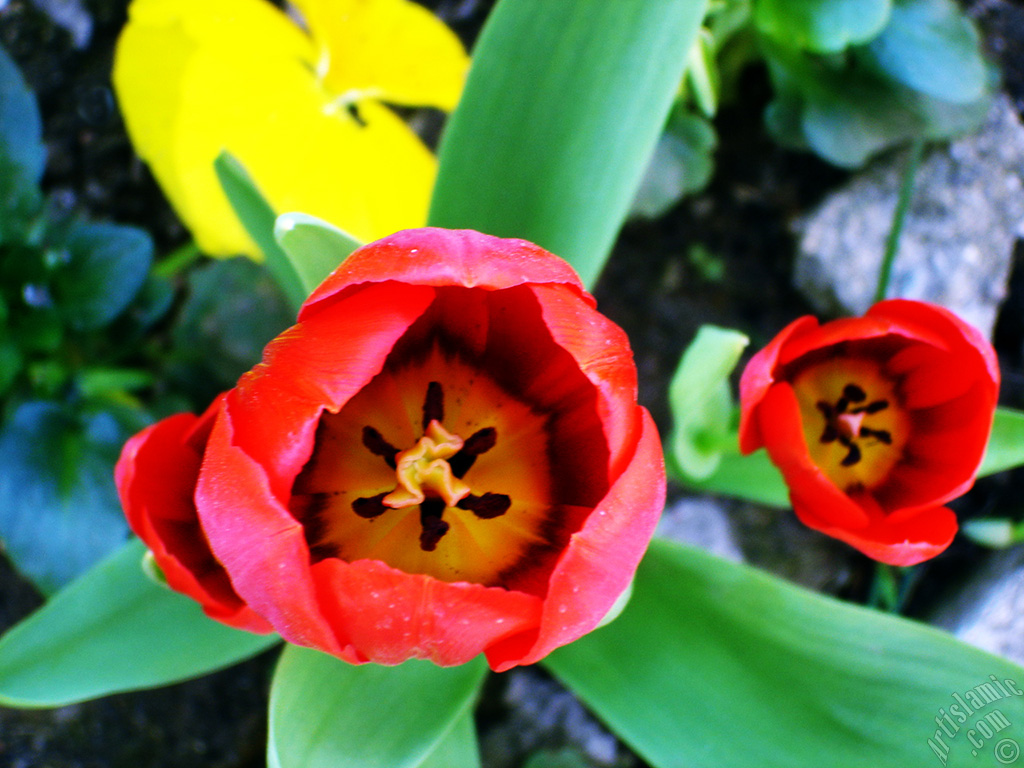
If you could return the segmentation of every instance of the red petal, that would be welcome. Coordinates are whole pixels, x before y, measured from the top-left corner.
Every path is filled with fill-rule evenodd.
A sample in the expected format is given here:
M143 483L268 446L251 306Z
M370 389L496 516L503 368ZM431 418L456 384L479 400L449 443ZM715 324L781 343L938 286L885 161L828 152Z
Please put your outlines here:
M235 420L229 398L214 426L203 462L196 491L197 511L214 553L225 566L239 595L288 641L342 656L342 650L320 611L310 575L310 557L302 527L272 493L265 470L233 442Z
M428 307L436 291L423 287L388 283L369 286L346 297L330 312L320 313L290 328L266 346L263 362L242 377L232 395L234 440L265 470L275 497L287 500L295 477L309 458L318 421L323 408L336 412L378 373L395 343Z
M607 495L590 515L582 530L573 535L566 550L552 574L538 633L528 632L517 638L513 636L486 651L492 669L500 672L517 665L535 663L556 648L566 644L595 628L629 584L650 540L664 505L665 481L662 449L656 426L646 410L638 407L642 425L636 449L626 470L615 481Z
M819 326L817 319L812 316L804 316L789 324L749 361L742 374L739 387L741 406L739 430L739 444L742 454L748 454L761 447L765 444L755 413L769 389L775 382L775 369L786 345L797 339L803 338L813 333Z
M846 528L858 528L868 523L867 514L827 477L811 458L802 429L798 401L789 383L778 383L770 388L764 397L757 412L759 427L771 460L781 471L787 484L794 507L801 506L808 516L813 516L819 523Z
M470 230L453 230L424 228L403 231L360 248L348 257L307 299L300 314L300 320L323 308L324 301L362 283L394 280L413 285L478 287L493 290L525 284L560 283L570 287L591 302L574 270L565 262L536 245L522 240L498 238Z
M372 559L349 563L330 557L313 566L313 575L324 614L337 633L337 641L345 650L345 658L391 665L413 658L430 659L442 667L467 663L489 645L537 626L541 603L540 598L520 592L462 582L448 583L423 575L409 575Z
M201 460L202 449L222 400L218 397L201 418L185 413L166 418L137 434L126 443L115 469L115 479L123 508L131 528L147 545L171 588L189 596L200 603L207 615L233 627L263 633L273 631L267 622L253 612L234 591L226 573L211 551L199 523L193 497Z
M946 507L925 508L909 519L895 520L878 509L871 510L871 521L868 525L855 529L831 527L818 524L814 518L804 517L805 510L795 504L794 509L802 521L810 527L847 543L873 559L892 565L903 566L913 565L936 556L946 549L952 541L957 531L956 515ZM870 510L872 500L868 497L861 501Z

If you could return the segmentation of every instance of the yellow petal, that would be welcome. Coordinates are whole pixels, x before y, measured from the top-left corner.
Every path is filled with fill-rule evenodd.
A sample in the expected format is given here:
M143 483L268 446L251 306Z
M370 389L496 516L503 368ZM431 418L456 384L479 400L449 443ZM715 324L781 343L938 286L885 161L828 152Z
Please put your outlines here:
M232 211L213 170L213 160L225 149L242 163L273 207L280 212L298 210L323 218L363 240L373 240L396 230L424 223L436 161L409 128L387 109L373 103L358 105L358 120L347 109L335 107L312 71L313 49L309 39L287 17L262 0L134 0L129 23L119 42L113 78L130 136L202 250L212 255L259 254Z
M300 9L318 46L318 68L328 89L339 95L369 96L398 104L437 107L451 112L460 96L469 60L457 36L425 8L409 0L293 0L296 7Z

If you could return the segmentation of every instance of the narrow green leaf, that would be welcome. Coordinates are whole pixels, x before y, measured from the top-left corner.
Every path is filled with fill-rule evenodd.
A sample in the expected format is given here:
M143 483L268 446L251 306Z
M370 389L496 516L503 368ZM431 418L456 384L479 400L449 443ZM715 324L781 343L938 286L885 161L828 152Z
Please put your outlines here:
M475 725L472 711L467 709L456 721L451 729L430 753L416 768L480 768L480 755Z
M314 650L288 645L277 667L271 691L268 750L268 765L272 768L415 768L422 765L470 710L487 669L481 658L460 667L441 668L428 661L413 660L392 668L374 664L352 665Z
M308 294L304 287L302 279L287 255L278 244L274 235L276 214L239 161L223 150L214 163L216 174L233 209L249 235L264 254L267 268L292 307L297 311Z
M676 462L686 476L698 480L707 478L715 472L723 454L722 443L728 436L733 407L729 386L729 377L750 340L745 335L732 330L704 324L684 353L669 387L669 401L672 412L674 428L669 443Z
M362 245L355 237L322 220L304 213L286 213L277 218L274 229L275 239L286 254L302 282L304 290L309 294L353 251Z
M141 542L133 541L70 585L37 611L0 638L0 705L23 707L55 707L123 691L166 685L209 672L248 658L277 642L276 635L257 635L229 628L206 617L195 601L159 586L143 574L141 563L145 548Z
M783 509L790 508L788 489L780 472L771 462L765 450L760 450L744 457L737 452L724 452L713 475L702 480L695 480L686 476L676 465L670 454L668 467L675 480L695 490L728 496Z
M754 764L779 768L907 768L913 766L996 766L992 753L1002 739L1020 740L1024 733L1024 668L959 642L934 628L818 595L751 568L719 559L701 551L656 539L639 570L633 599L619 620L550 655L544 663L654 768L748 768ZM981 703L972 710L958 710L957 698Z
M473 63L460 105L450 120L440 150L440 166L429 218L431 225L475 229L494 235L526 238L570 261L588 286L594 283L632 201L680 83L706 7L706 0L501 0L491 14L474 51Z
M985 476L1024 464L1024 412L1002 407L996 409L991 433L984 458L979 471L979 476Z

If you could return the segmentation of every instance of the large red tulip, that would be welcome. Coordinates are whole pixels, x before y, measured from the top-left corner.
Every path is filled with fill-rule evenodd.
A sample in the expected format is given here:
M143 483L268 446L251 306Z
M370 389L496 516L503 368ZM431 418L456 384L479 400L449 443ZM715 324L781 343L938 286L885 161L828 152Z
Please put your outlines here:
M665 483L659 438L648 413L636 404L636 371L624 332L600 314L568 264L532 244L464 231L422 229L402 232L357 250L305 302L296 324L267 345L262 361L200 418L177 415L132 438L118 464L118 486L132 527L150 546L173 586L199 600L212 617L257 631L271 627L292 643L314 647L352 662L395 664L414 656L453 666L484 652L495 670L533 662L594 628L626 588L651 536L664 501Z
M943 505L971 487L989 437L998 394L999 372L995 352L981 334L945 309L915 300L888 300L874 305L864 317L838 320L821 325L810 315L793 322L751 360L741 378L740 448L746 454L763 446L785 478L796 515L808 526L849 543L872 558L895 565L911 565L934 556L948 547L958 529L954 513Z

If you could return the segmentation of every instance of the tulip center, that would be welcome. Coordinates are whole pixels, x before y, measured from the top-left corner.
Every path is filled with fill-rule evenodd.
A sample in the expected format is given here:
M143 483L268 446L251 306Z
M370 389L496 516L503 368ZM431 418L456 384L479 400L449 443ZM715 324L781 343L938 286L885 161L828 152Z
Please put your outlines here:
M427 574L446 581L467 581L520 588L553 562L592 500L581 496L578 502L560 490L562 458L550 449L556 415L520 400L460 355L437 347L411 361L386 368L336 413L322 414L312 455L293 485L290 511L304 526L313 562L332 556L351 562L362 559L379 560L406 572Z
M874 489L884 482L895 464L901 460L908 430L908 418L897 397L894 382L885 377L877 363L869 359L830 359L806 368L793 377L791 382L800 404L804 435L811 458L837 486L848 492Z

